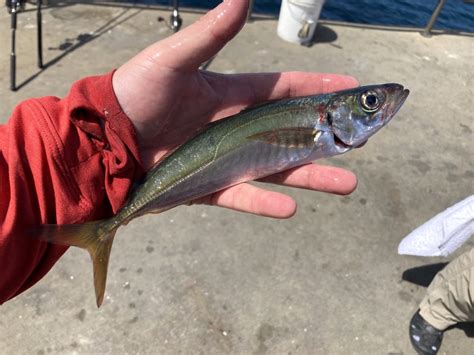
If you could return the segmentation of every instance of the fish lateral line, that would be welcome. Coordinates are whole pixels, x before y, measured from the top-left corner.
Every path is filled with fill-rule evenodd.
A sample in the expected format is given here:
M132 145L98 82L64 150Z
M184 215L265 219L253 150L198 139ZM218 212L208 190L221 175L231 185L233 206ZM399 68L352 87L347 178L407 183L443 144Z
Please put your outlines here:
M285 128L257 133L248 137L248 139L259 140L273 145L282 146L290 148L305 148L314 146L322 132L314 128L302 127L297 127L293 128L287 127Z

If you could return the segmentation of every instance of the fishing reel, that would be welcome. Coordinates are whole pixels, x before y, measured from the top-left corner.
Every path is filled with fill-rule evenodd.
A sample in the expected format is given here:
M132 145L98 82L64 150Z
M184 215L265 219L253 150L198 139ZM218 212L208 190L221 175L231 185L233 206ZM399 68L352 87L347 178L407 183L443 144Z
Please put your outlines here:
M7 8L8 13L11 14L13 9L17 10L15 11L17 12L24 11L26 6L26 3L30 3L32 5L37 5L38 0L5 0L5 4ZM45 0L41 1L42 6L43 5L48 5L48 0Z
M17 12L25 10L26 2L26 0L6 0L5 3L8 13L10 14L13 12Z

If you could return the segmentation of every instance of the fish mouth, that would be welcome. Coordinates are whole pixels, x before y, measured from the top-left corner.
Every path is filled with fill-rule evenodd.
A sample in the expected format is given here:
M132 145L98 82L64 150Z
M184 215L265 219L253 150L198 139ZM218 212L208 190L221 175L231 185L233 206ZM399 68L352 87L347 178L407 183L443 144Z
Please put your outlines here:
M384 123L387 123L399 110L402 107L410 92L409 90L404 88L402 85L396 84L392 84L391 88L387 91L392 98L389 103L387 109L387 118Z
M340 154L344 153L354 148L356 148L352 145L346 144L345 142L340 139L337 135L333 133L332 135L333 137L334 145L338 152Z
M369 140L365 140L358 144L351 145L347 144L340 139L335 133L334 136L334 142L337 147L339 151L344 151L344 152L349 150L363 147L367 142Z
M339 148L342 149L351 149L352 147L352 146L345 143L335 134L333 134L334 140L335 145Z

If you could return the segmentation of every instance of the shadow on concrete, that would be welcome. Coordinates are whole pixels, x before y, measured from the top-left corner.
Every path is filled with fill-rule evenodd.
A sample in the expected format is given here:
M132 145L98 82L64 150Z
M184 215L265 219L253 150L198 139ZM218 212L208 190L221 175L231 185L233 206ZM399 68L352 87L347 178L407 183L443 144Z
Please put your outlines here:
M39 71L28 78L18 85L16 88L18 90L30 83L50 67L62 60L66 56L86 44L100 37L104 34L121 24L129 20L139 14L143 10L135 10L128 8L126 8L119 14L111 19L106 23L95 30L87 33L81 33L74 39L66 38L63 43L59 44L57 47L49 47L48 50L58 50L63 52L46 63ZM128 14L131 10L133 13Z
M402 279L420 286L428 287L431 282L437 273L445 267L449 263L437 263L412 268L404 271L402 275Z
M332 29L326 26L319 24L318 24L314 33L312 41L314 44L321 43L330 43L336 41L338 37L337 33Z
M331 43L337 40L338 37L336 32L332 29L326 26L319 24L318 24L311 40L311 41L303 45L307 47L311 47L316 44L321 43ZM341 48L343 47L341 47L336 45L336 47Z
M463 322L465 323L460 323L453 327L462 330L466 335L466 336L470 338L474 338L474 322Z

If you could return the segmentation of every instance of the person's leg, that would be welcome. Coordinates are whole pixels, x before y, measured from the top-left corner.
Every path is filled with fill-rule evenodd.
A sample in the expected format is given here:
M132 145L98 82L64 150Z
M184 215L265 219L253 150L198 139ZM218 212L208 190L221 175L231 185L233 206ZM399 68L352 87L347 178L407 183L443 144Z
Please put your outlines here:
M456 258L437 274L428 288L427 294L420 305L420 314L426 321L439 330L445 330L450 326L460 322L473 321L474 319L474 248L469 251Z
M438 273L428 288L427 293L420 305L420 309L413 317L410 323L410 337L413 345L417 351L423 354L436 354L441 344L443 332L449 327L460 322L473 321L474 319L474 248L454 260Z

